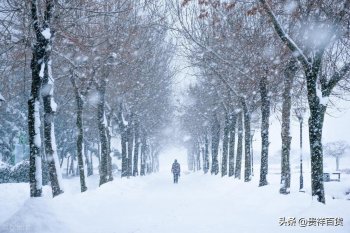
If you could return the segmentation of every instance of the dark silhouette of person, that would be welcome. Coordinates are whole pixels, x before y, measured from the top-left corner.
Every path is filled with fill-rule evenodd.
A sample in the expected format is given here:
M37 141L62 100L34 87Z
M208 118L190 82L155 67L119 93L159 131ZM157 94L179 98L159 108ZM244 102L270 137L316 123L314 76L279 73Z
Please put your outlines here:
M171 171L173 174L174 179L174 183L178 183L178 181L180 174L181 170L180 169L180 165L177 161L176 158L173 164L172 163L172 167Z

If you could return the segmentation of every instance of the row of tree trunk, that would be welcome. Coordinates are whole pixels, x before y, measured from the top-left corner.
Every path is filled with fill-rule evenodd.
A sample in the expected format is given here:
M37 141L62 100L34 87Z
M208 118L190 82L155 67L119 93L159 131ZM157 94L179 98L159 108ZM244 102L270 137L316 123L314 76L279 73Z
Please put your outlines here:
M111 147L112 129L112 119L115 115L121 136L121 157L122 161L121 174L122 177L127 177L147 174L158 171L159 167L159 152L157 147L150 144L147 139L146 131L142 129L138 119L131 113L127 122L124 120L122 105L121 103L116 116L112 110L106 117L106 105L105 101L106 87L105 78L100 83L96 83L99 99L97 106L98 129L100 141L98 153L99 163L100 185L113 180L112 167ZM88 175L93 174L92 157L87 157L87 150L83 151L84 145L84 133L83 118L84 100L85 96L78 87L73 73L71 80L75 93L77 112L76 114L77 118L76 123L78 131L77 140L77 147L78 173L80 175L81 193L87 190L85 179L86 173L84 168L85 162L88 169ZM71 162L73 165L73 158Z
M240 98L241 110L229 113L225 113L225 117L223 129L221 175L224 176L228 175L236 178L241 179L241 173L243 150L244 147L244 182L250 182L252 174L252 156L251 145L252 141L251 128L251 114L244 98ZM297 71L297 60L291 59L286 68L284 74L284 82L281 137L282 141L281 164L281 186L280 193L285 194L289 194L290 182L290 149L291 139L290 132L291 110L291 94L293 85L293 81ZM259 85L259 90L261 98L261 139L262 143L261 150L261 161L259 186L264 186L268 184L267 176L268 172L269 137L270 97L268 87L268 80L266 76L262 76ZM192 149L189 155L189 165L190 170L197 170L201 167L195 165L200 163L200 158L202 154L203 166L203 170L206 174L209 170L209 137L207 132L201 137L196 137L201 140L193 140L194 148L198 147L198 149ZM220 123L216 114L213 114L210 134L211 142L211 173L216 175L219 171L218 153L219 149L220 131ZM237 133L237 148L235 151L236 134Z
M122 107L120 107L117 118L119 127L121 132L121 150L122 161L121 176L124 177L136 176L140 175L143 176L159 170L159 149L156 144L152 144L148 138L146 130L142 128L140 122L137 118L135 114L130 114L128 121L125 121L123 114Z
M225 119L223 128L223 132L221 170L221 176L233 176L236 178L241 179L241 172L243 152L243 147L245 153L244 176L246 182L250 181L252 173L251 154L250 114L250 112L245 105L245 101L243 99L242 104L243 108L240 110L225 114ZM216 114L212 114L210 136L207 131L203 135L196 138L201 140L193 140L188 151L189 170L200 170L203 166L203 170L206 174L210 170L211 174L217 175L219 172L219 149L221 125ZM209 149L211 145L211 160L210 158ZM236 147L236 133L238 138Z

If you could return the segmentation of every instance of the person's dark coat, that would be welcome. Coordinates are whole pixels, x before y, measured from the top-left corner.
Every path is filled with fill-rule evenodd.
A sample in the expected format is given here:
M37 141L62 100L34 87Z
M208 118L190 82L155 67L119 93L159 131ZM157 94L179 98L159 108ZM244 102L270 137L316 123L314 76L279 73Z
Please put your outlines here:
M172 169L171 170L174 175L178 175L179 176L181 171L180 166L180 165L176 160L172 165Z

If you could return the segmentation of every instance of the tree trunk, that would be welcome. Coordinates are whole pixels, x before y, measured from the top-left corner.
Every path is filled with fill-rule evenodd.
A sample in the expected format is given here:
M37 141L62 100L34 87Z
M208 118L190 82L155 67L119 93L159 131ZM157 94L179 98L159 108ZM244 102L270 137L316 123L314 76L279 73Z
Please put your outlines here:
M98 126L100 142L101 142L101 152L100 173L100 180L99 184L100 186L109 181L108 170L108 146L107 131L106 126L107 128L107 121L105 113L105 98L106 84L106 80L102 77L100 86L98 88L99 95L99 99L97 109Z
M106 126L107 142L107 151L108 149L107 158L107 167L108 181L113 181L112 166L111 148L111 138L112 140L111 130L112 126L111 125L111 119L110 114L107 120L108 124L107 128Z
M339 171L339 160L340 160L339 156L336 156L336 171Z
M196 156L197 158L196 147L195 142L193 142L192 147L192 149L190 150L192 161L192 165L193 171L197 171L197 163Z
M77 163L76 171L75 176L78 176L79 174L79 164Z
M40 152L41 148L39 109L39 99L41 83L41 79L43 81L42 90L44 106L44 133L45 139L44 141L45 151L49 165L49 172L52 190L54 197L63 192L61 188L60 177L61 176L54 133L54 126L53 122L56 109L56 104L53 97L53 89L54 85L52 77L51 68L52 32L54 31L49 28L53 14L54 5L55 1L47 1L44 12L44 21L40 25L39 18L38 4L36 0L31 0L31 15L33 22L33 26L36 37L35 43L33 47L33 55L31 67L32 71L32 83L31 96L28 102L28 122L30 149L30 182L31 196L36 197L41 196L42 182L42 168Z
M194 147L193 140L191 140L190 143L187 148L187 156L188 170L191 171L195 171L195 164Z
M83 144L84 140L83 121L83 100L75 81L73 76L71 77L71 81L72 83L74 88L77 107L77 115L76 124L78 129L77 142L77 149L78 165L80 177L81 191L81 192L85 192L87 189L85 179L84 163L83 158Z
M83 147L85 147L84 152L85 161L84 168L85 169L86 169L86 175L87 177L91 175L90 166L91 168L91 163L90 159L89 152L86 148L86 146ZM84 169L84 171L85 174L85 170Z
M128 127L130 127L128 123L125 123L124 117L123 114L123 106L122 101L119 105L118 118L118 124L120 129L121 139L121 148L122 162L121 173L121 177L127 177L128 175L128 157L127 153L128 153L127 149L128 133Z
M135 121L135 135L134 133L135 139L134 153L133 168L133 176L137 176L139 174L138 169L138 158L140 143L140 138L139 125L138 121Z
M30 185L30 197L40 197L42 194L42 161L41 152L40 117L40 111L39 113L40 105L40 97L41 77L38 75L41 69L43 56L44 51L42 46L38 41L33 48L33 57L31 62L32 78L31 93L30 97L28 101L28 133L29 137L30 157L30 169L29 173Z
M69 172L69 160L71 156L68 156L67 159L67 169L66 174L68 178Z
M46 49L49 43L48 39L45 38L42 33L44 27L39 23L38 12L38 4L36 0L31 0L31 15L33 22L33 26L36 38L32 51L32 59L31 63L32 77L31 94L28 103L28 129L30 153L30 167L29 171L30 189L30 197L40 197L42 194L42 160L41 151L40 118L40 114L39 110L40 106L40 90L44 73L45 63L44 58L46 55ZM47 7L45 12L50 14L46 16L51 16L52 2ZM49 23L50 18L48 18L48 23ZM45 25L46 28L49 25Z
M236 163L235 174L235 178L241 179L241 172L242 162L243 144L243 113L241 110L238 114L238 141L237 150Z
M121 130L121 140L122 158L122 170L121 177L126 177L127 175L128 168L127 153L127 136L126 127Z
M147 147L146 134L143 129L143 131L141 139L141 156L140 160L141 164L140 169L140 175L143 176L145 175L146 169L146 153Z
M99 173L100 175L101 165L101 144L99 141L97 144L98 147L96 157L97 155L98 161L98 167Z
M89 150L88 146L86 141L85 140L84 147L84 153L86 162L86 166L87 172L86 170L87 176L91 176L92 174L92 152L90 151Z
M197 141L196 146L196 153L197 151L196 156L197 154L196 159L197 170L200 170L201 168L200 153L201 153L200 148L200 143L201 142Z
M317 78L319 67L312 66L314 68L306 71L306 75L308 95L308 100L310 113L309 124L309 134L311 157L311 172L312 192L312 196L317 196L317 200L322 203L325 203L324 183L323 178L323 159L322 136L322 132L324 119L324 115L326 111L326 106L322 105L318 96L316 87L317 83Z
M291 174L290 173L290 147L291 143L290 128L291 101L291 92L292 90L294 77L297 70L296 62L293 58L288 64L285 71L284 76L284 90L283 95L282 118L282 125L281 136L282 140L281 171L281 183L280 194L289 194Z
M212 161L211 174L213 174L217 175L219 171L218 154L219 145L220 131L220 124L215 113L214 112L213 117L211 130L212 138Z
M152 161L152 172L158 172L159 164L159 149L158 145L155 145L153 150L152 157L153 158Z
M204 152L204 156L203 154L204 158L203 167L204 173L207 173L209 170L209 143L208 134L206 130L204 137L205 137L204 141L205 139Z
M155 159L155 172L159 172L159 151L157 151Z
M73 177L75 173L74 166L74 158L72 155L71 160L69 172L69 175L70 173Z
M251 134L250 129L251 131L250 122L250 114L247 107L245 100L242 97L241 101L243 109L244 121L244 128L245 134L244 132L245 138L245 165L244 180L245 182L249 182L251 179L251 166L252 168L251 159L251 151L250 153L251 145Z
M226 176L227 175L228 165L228 155L229 137L229 117L227 112L225 115L225 123L224 130L223 145L222 162L222 168L221 170L222 176Z
M40 87L40 77L39 80L35 77L35 70L32 69L32 85L31 96L28 102L28 132L29 136L30 158L30 168L29 172L30 184L30 197L40 197L42 194L42 165L40 149L41 145L40 126L39 105L40 105L38 96ZM34 56L32 63L36 63Z
M148 150L146 152L146 173L149 174L152 172L152 156L153 150L152 145L149 145Z
M236 125L237 117L236 113L233 112L231 115L230 119L229 140L229 177L233 176L234 174L234 167L235 163L234 161L235 145L235 141Z
M311 114L309 121L309 135L311 155L311 167L312 189L312 195L317 196L317 200L320 202L325 203L325 199L323 175L323 161L322 138L322 132L325 109L323 109L320 106L317 114Z
M202 157L201 156L202 160L202 167L204 172L205 173L207 172L204 171L205 169L205 147L204 149L203 145L201 145L200 150L201 155Z
M62 193L63 193L62 187L61 176L61 172L59 166L57 151L57 147L56 143L54 125L54 119L57 106L53 97L54 83L53 77L51 75L51 66L50 53L49 49L46 49L46 55L44 58L44 72L42 92L43 101L44 109L44 140L45 152L48 163L49 170L50 180L52 191L54 197ZM49 42L46 46L50 47L53 45Z
M267 180L268 168L269 136L269 128L270 106L270 100L268 95L267 84L267 77L263 76L260 81L261 106L261 111L262 115L261 122L261 135L262 143L261 160L260 179L259 186L264 186L268 184Z
M128 150L128 157L127 162L128 160L127 171L127 177L132 176L132 171L133 153L133 142L134 138L133 127L133 121L129 121L128 129L127 132Z
M62 168L64 160L64 156L61 156L60 160L61 158L60 163L60 170ZM22 150L25 151L25 149Z
M90 156L90 162L91 160L90 168L91 172L90 175L93 175L94 173L93 157L93 154L91 151ZM98 155L97 156L98 158Z

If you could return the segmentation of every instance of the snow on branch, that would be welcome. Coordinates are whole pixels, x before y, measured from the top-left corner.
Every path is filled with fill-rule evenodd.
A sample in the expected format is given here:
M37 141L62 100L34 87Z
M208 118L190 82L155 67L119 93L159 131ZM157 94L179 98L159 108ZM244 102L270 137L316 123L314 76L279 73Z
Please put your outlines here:
M297 45L289 36L283 29L281 25L278 21L277 18L270 7L266 1L267 0L259 0L261 3L264 9L268 15L272 22L276 32L281 39L288 47L303 65L305 67L310 67L311 65L303 52Z
M5 99L1 94L0 92L0 102L4 102L5 100Z
M45 39L49 40L51 37L51 33L50 28L46 28L40 33L43 35Z
M323 95L325 96L329 96L332 90L337 84L340 80L344 78L348 73L349 75L350 67L350 62L348 62L338 71L333 74L329 81L327 85L325 85L325 89L323 91Z

